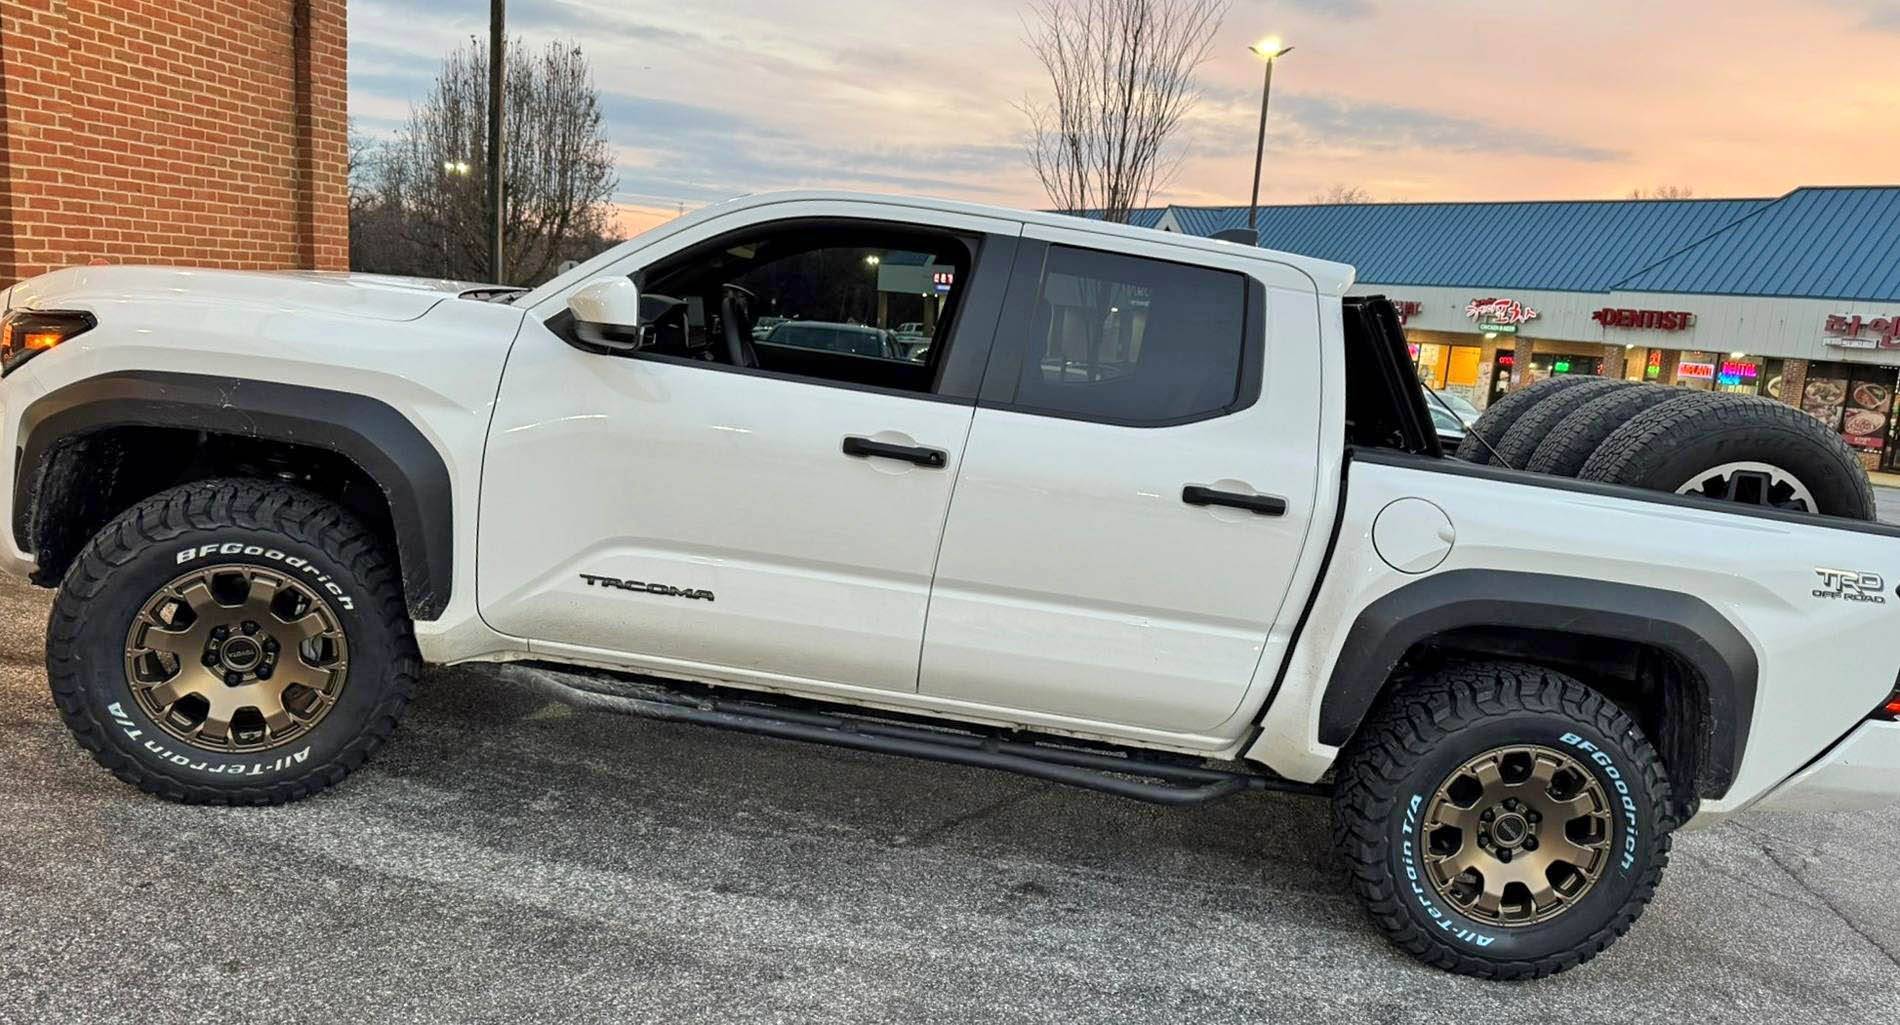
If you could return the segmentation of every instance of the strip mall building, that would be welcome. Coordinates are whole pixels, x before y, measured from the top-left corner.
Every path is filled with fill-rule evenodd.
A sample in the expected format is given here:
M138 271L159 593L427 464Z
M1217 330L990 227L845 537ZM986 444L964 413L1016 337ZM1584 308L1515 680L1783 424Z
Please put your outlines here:
M1554 202L1348 204L1262 207L1259 215L1262 246L1353 264L1360 271L1356 294L1386 294L1400 305L1421 380L1484 405L1508 389L1518 362L1528 360L1519 382L1560 374L1588 374L1761 395L1799 406L1840 431L1871 470L1900 468L1900 187L1801 188L1779 198ZM1158 229L1204 235L1246 225L1246 207L1172 207L1140 212Z

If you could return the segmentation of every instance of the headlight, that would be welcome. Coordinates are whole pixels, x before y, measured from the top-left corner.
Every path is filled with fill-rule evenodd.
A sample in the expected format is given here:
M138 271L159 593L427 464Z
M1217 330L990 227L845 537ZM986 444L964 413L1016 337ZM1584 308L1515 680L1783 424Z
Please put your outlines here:
M15 310L0 318L0 376L4 376L35 355L52 348L96 326L96 319L88 312Z

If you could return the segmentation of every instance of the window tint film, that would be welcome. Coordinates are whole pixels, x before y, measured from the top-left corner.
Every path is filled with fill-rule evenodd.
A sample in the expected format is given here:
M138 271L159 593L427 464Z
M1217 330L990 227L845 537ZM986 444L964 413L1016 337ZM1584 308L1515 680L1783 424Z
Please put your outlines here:
M899 362L922 363L928 359L929 345L943 318L957 275L950 255L860 245L823 246L772 258L769 242L758 246L760 262L732 280L753 294L752 308L756 317L751 336L759 345L796 348Z
M1040 284L1039 299L1014 404L1025 409L1117 423L1146 424L1177 422L1212 415L1232 407L1238 398L1245 340L1247 281L1241 274L1122 255L1051 245Z

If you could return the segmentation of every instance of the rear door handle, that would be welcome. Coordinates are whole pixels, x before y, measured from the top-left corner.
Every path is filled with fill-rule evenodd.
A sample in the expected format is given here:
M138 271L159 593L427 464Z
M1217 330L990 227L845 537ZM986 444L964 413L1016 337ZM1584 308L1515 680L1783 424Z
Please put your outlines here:
M920 446L907 446L881 442L858 436L846 436L843 441L842 452L847 455L860 458L879 457L903 460L928 468L944 468L947 464L947 453L943 450Z
M1285 514L1287 507L1286 500L1278 496L1246 494L1217 490L1197 485L1188 485L1183 488L1182 499L1187 504L1199 506L1219 505L1248 510L1260 515L1277 516Z

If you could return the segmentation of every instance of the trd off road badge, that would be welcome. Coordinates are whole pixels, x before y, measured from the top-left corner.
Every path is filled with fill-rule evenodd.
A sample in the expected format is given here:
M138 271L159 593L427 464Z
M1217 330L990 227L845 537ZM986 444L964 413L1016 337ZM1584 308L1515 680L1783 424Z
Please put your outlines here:
M715 600L714 593L709 590L699 589L684 589L665 584L622 579L583 573L578 575L590 586L609 587L625 591L642 592L650 594L711 602Z
M1820 578L1821 584L1811 592L1813 597L1853 602L1884 604L1884 579L1880 574L1815 567L1815 571Z

